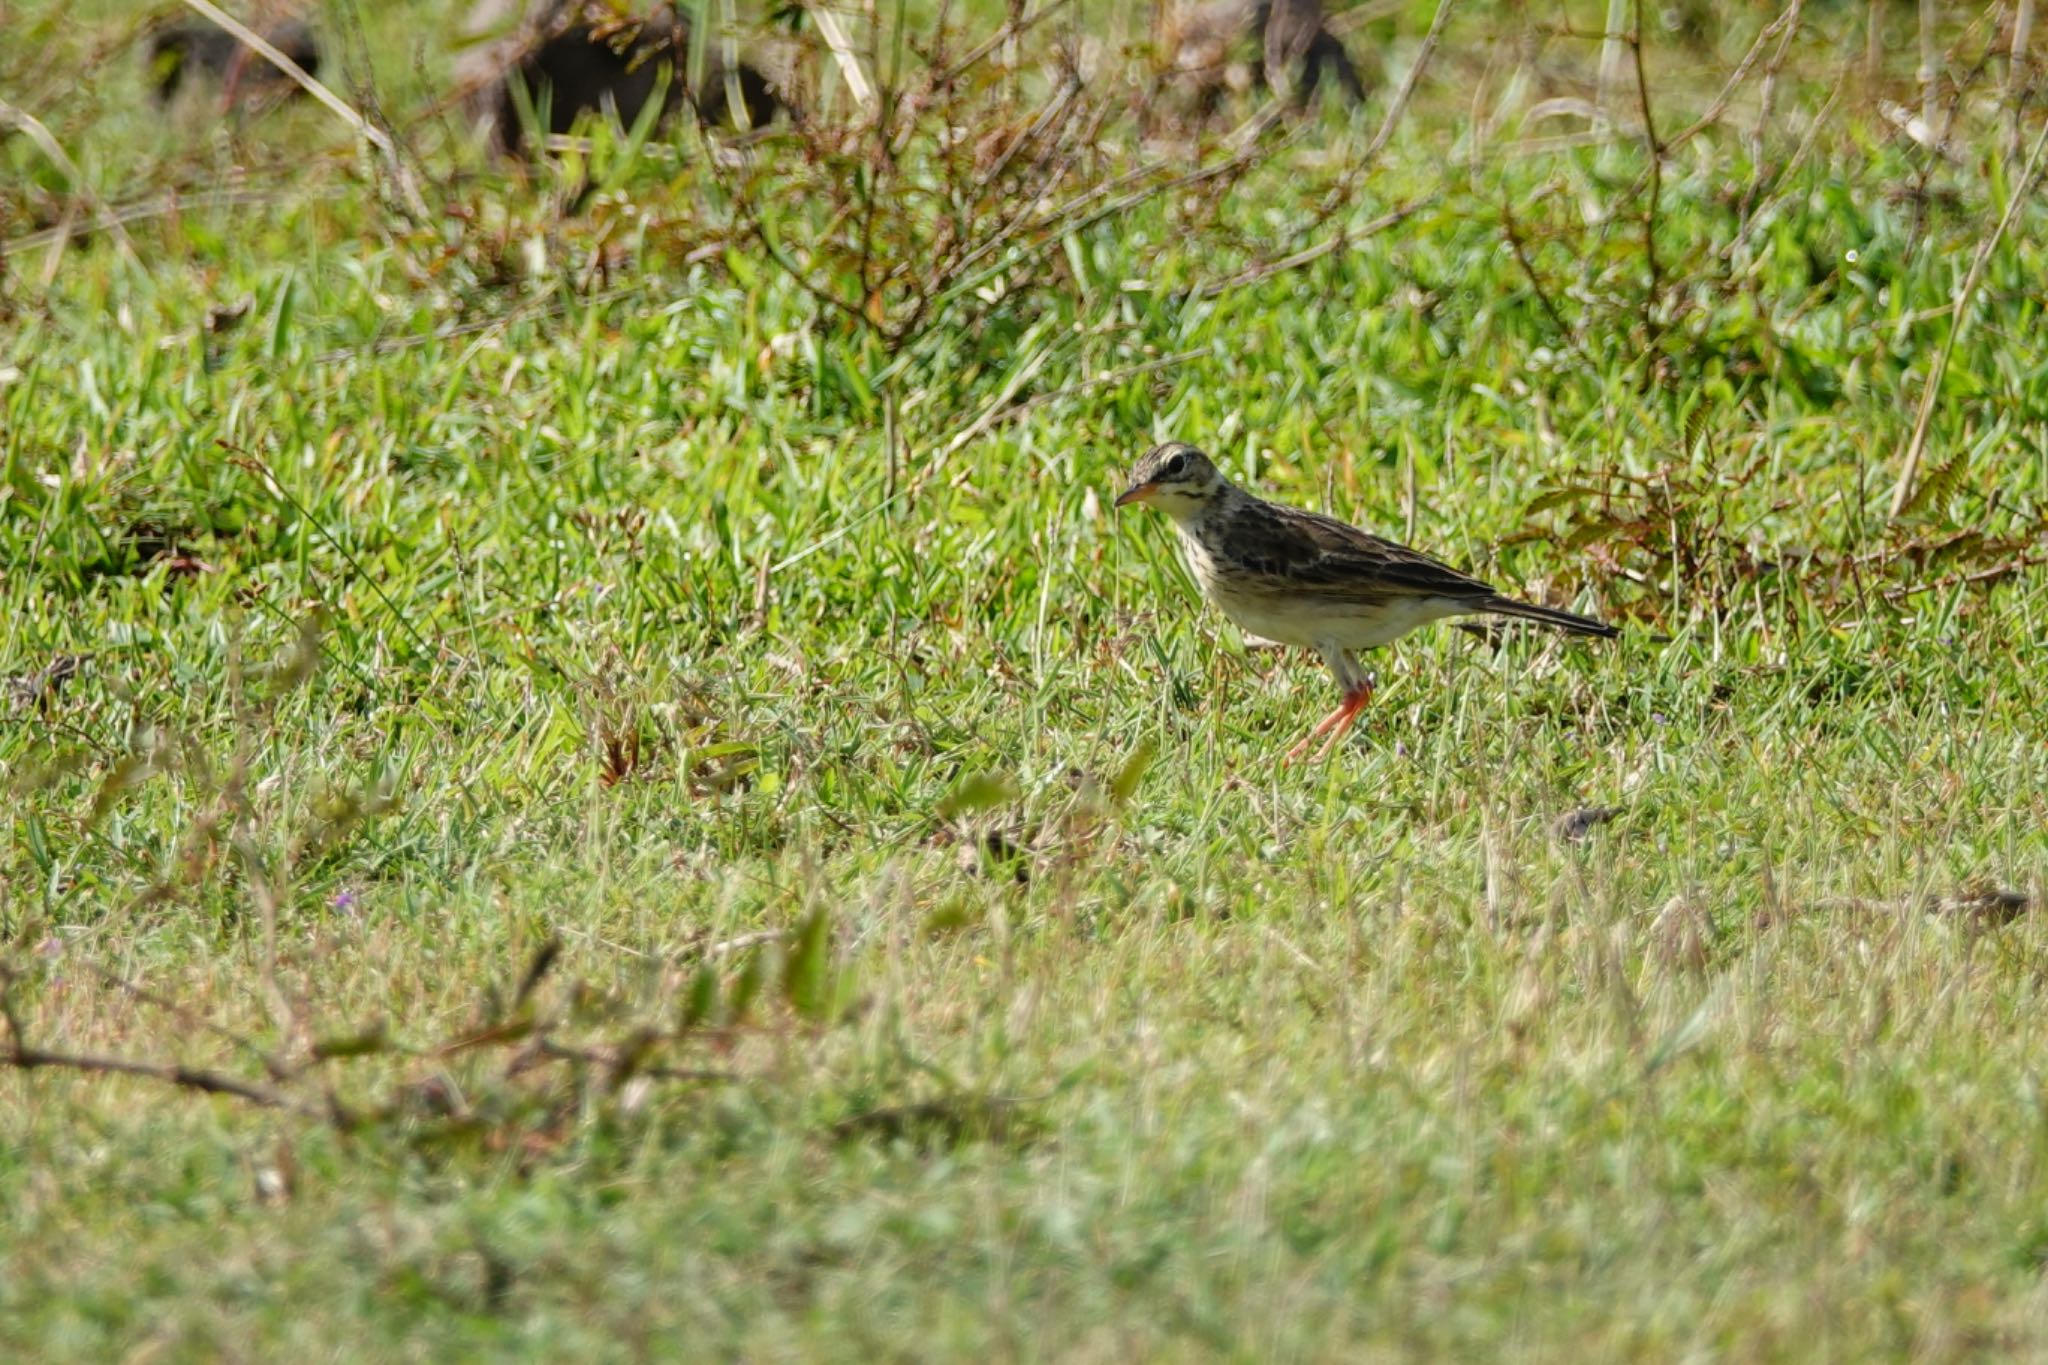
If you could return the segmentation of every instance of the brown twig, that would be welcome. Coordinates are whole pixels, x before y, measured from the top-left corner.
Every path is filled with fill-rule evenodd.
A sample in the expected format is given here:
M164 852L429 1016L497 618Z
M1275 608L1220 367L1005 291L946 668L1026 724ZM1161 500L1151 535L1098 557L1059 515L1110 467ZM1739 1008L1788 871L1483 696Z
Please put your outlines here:
M28 1046L16 1033L12 1049L0 1054L0 1062L22 1071L45 1068L69 1070L91 1074L135 1076L201 1092L236 1097L266 1108L275 1109L313 1118L332 1119L331 1109L314 1105L279 1089L214 1072L172 1063L159 1063L115 1056L65 1053Z
M401 336L382 338L359 345L335 348L314 356L315 365L327 365L360 356L390 354L441 341L454 340L511 326L533 318L559 316L574 302L596 307L644 293L653 283L649 280L572 297L559 296L529 300L493 316ZM729 245L721 240L693 250L680 259L683 265L699 264L722 253Z
M45 228L0 242L0 258L46 247L67 232L112 232L133 223L180 214L189 210L250 207L275 203L284 195L281 189L277 192L244 189L203 191L187 195L173 189L143 198L106 206L87 221L70 225ZM343 187L316 187L300 185L290 193L309 200L335 198L347 192ZM243 178L254 178L251 172Z
M786 939L788 935L787 930L764 930L741 934L728 939L699 944L685 945L678 956L708 958L723 956L740 950Z
M650 1048L668 1040L658 1036L637 1037L615 1047L593 1047L559 1043L543 1038L536 1049L539 1054L553 1060L573 1062L604 1069L608 1075L607 1088L614 1089L632 1074L682 1082L732 1083L746 1079L741 1073L721 1069L684 1067L648 1062L644 1057Z
M1390 139L1437 47L1454 5L1454 0L1440 0L1431 25L1403 82L1389 106L1378 131L1361 158L1364 164L1370 165Z
M563 946L559 937L549 937L535 953L522 977L509 1008L510 1012L516 1012L526 1004L542 981L558 962Z
M1802 166L1817 144L1819 134L1841 97L1843 85L1838 83L1829 93L1821 108L1815 115L1794 154L1780 166L1772 178L1773 194ZM1759 219L1760 205L1750 200L1743 213L1741 223L1735 235L1720 253L1723 258L1732 262L1748 239Z
M138 259L133 243L118 219L113 218L81 171L47 127L36 116L0 99L0 126L11 125L21 130L68 179L76 197L87 203L97 215L95 222L105 225L126 258L132 262ZM75 230L75 225L67 222L53 250L61 253L62 244Z
M1881 595L1888 601L1899 601L1909 597L1950 588L1993 582L2010 577L2025 570L2048 562L2048 551L2038 553L2023 554L2009 561L1978 570L1947 575L1938 579L1885 590Z
M349 126L356 135L376 148L384 157L407 209L421 219L429 215L426 203L411 172L392 138L273 44L209 0L183 0L187 6L243 43Z
M1644 302L1646 327L1653 335L1656 329L1654 312L1662 286L1662 272L1656 246L1656 231L1661 202L1663 147L1658 138L1647 86L1643 50L1642 0L1634 0L1632 30L1628 35L1643 126L1643 139L1649 158L1649 179L1648 198L1643 217L1643 237L1648 279Z
M1890 515L1895 520L1902 515L1912 498L1924 455L1933 412L1951 353L1968 320L1968 309L1990 257L2033 190L2040 173L2043 150L2048 146L2048 121L2044 123L2030 153L2021 178L2012 188L2007 204L1994 230L1981 241L1953 304L1951 326L1929 369L1912 432L1902 454L1902 464L1891 502Z
M1006 43L1014 40L1064 8L1072 0L1051 0L1027 15L1011 17L990 36L934 75L931 82L936 86L948 85Z
M2029 49L2036 16L2036 0L2018 0L2008 44L2005 101L2011 120L2008 136L2008 155L2016 152L2020 141L2022 113L2032 84L2032 61Z
M1503 225L1511 250L1545 313L1557 331L1586 364L1592 366L1594 362L1577 333L1567 322L1535 268L1526 250L1522 235L1511 210L1504 202L1502 208Z
M1784 33L1765 71L1759 90L1759 106L1751 141L1752 165L1760 167L1763 163L1763 137L1771 116L1778 79L1798 30L1803 0L1793 0L1786 13Z
M1059 389L1036 395L1003 411L997 421L1008 421L1041 407L1100 388L1182 365L1209 355L1207 348L1196 348L1147 361L1128 365L1090 377Z
M1666 141L1665 146L1667 154L1681 147L1720 120L1732 98L1761 56L1768 41L1780 31L1799 10L1801 0L1793 0L1791 7L1762 29L1710 104L1695 121ZM1784 50L1781 46L1780 58Z
M288 1078L289 1070L276 1056L257 1045L253 1040L211 1021L173 1000L100 964L92 963L88 968L106 983L140 1001L171 1014L189 1029L210 1034L247 1052L266 1069L275 1081Z
M1342 230L1319 243L1274 260L1258 263L1221 280L1207 282L1190 291L1189 297L1195 299L1213 298L1227 292L1303 266L1351 247L1398 224L1440 199L1440 192L1432 192L1396 208L1355 229Z

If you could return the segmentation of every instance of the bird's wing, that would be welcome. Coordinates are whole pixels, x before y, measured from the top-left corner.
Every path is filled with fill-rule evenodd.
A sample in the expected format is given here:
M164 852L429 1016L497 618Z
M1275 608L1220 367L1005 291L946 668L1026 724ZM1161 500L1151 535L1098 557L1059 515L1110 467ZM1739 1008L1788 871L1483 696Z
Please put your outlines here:
M1257 575L1284 581L1289 590L1336 600L1381 600L1398 597L1476 599L1492 596L1494 590L1487 584L1422 553L1381 538L1330 517L1249 499L1224 526L1221 547L1226 557Z

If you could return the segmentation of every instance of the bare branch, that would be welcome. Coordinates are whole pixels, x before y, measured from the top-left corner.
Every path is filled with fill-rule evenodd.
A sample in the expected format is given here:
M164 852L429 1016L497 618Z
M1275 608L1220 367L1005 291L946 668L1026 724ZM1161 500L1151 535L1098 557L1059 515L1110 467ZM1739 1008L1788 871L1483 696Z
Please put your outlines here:
M425 204L391 137L265 38L208 0L184 0L185 4L253 50L349 126L360 137L384 154L409 208L424 215Z
M1191 291L1190 297L1200 299L1211 298L1269 277L1290 271L1346 249L1401 223L1439 198L1438 193L1431 193L1403 205L1355 229L1342 230L1323 241L1280 258L1254 265L1223 279L1206 283Z
M805 0L804 8L816 24L832 55L851 94L864 111L872 111L876 104L876 94L872 83L861 66L859 57L838 17L827 5L816 0Z
M80 170L47 127L35 116L0 99L0 125L10 125L21 130L68 179L76 194L90 205L97 216L96 223L104 224L125 256L132 261L137 258L134 246L119 219L110 214ZM69 236L71 229L67 226L57 240L54 250L61 252L62 241Z
M1454 0L1440 0L1431 25L1401 85L1387 110L1379 130L1361 158L1362 162L1369 165L1389 141L1433 56L1453 8Z
M2044 123L2029 155L2022 177L2013 187L2002 215L1993 231L1981 241L1952 307L1952 324L1929 370L1914 427L1902 455L1902 465L1892 498L1890 516L1898 519L1910 503L1922 464L1933 412L1950 355L1968 320L1968 310L1989 259L2034 188L2040 173L2043 150L2048 147L2048 123Z
M63 1053L31 1047L16 1037L14 1048L0 1056L0 1062L23 1071L47 1068L70 1070L92 1074L135 1076L160 1081L177 1087L240 1098L260 1106L324 1120L331 1117L329 1109L309 1103L278 1089L214 1072L171 1063L159 1063L114 1056Z

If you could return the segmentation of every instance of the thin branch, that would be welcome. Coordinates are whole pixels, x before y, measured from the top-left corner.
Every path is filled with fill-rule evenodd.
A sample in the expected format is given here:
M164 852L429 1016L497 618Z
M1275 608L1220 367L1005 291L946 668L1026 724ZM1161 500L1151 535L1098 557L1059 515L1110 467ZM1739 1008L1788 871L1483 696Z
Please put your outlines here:
M382 152L389 162L401 191L414 212L425 214L425 206L393 140L385 133L265 38L208 0L183 0L187 6L234 37L262 57L345 123L360 137Z
M1543 309L1555 328L1571 347L1590 367L1594 362L1576 332L1567 322L1535 268L1527 253L1521 234L1510 209L1503 203L1503 223L1511 250Z
M1885 590L1881 595L1888 601L1896 602L1912 596L1964 586L1973 586L2000 580L2048 562L2048 551L2037 554L2024 554L2010 561L1979 570L1948 575L1938 579Z
M223 440L216 443L230 453L230 463L256 475L266 483L275 496L286 502L317 531L381 600L407 635L424 653L433 654L434 648L385 592L378 580L368 572L356 557L278 478L263 460Z
M1012 373L1008 380L979 416L944 444L939 453L939 459L943 460L974 439L995 422L1003 409L1023 386L1036 376L1051 357L1055 348L1049 345L1038 351Z
M588 1047L558 1043L543 1037L536 1050L549 1059L603 1067L609 1070L619 1069L627 1055L623 1047ZM679 1082L730 1083L746 1080L744 1074L726 1070L684 1067L648 1062L633 1057L629 1074ZM673 1040L655 1039L655 1043Z
M1209 299L1224 293L1303 266L1346 249L1401 223L1414 214L1437 201L1440 193L1432 192L1386 213L1355 229L1345 229L1314 245L1273 260L1256 264L1223 279L1206 283L1190 291L1191 299Z
M104 224L130 262L138 259L133 244L119 220L112 217L82 173L47 127L36 116L0 99L0 125L11 125L21 130L68 179L78 197L84 199L98 215L95 222ZM73 229L68 225L61 231L59 241L69 236Z
M1025 17L1009 19L991 35L950 65L933 76L932 83L937 86L947 85L1006 43L1021 36L1068 5L1072 0L1051 0Z
M1439 0L1439 5L1417 54L1384 117L1380 128L1360 160L1369 165L1389 141L1436 49L1453 7L1455 0Z
M1993 232L1981 242L1953 304L1951 328L1928 373L1913 431L1903 454L1903 461L1892 499L1890 516L1897 520L1911 501L1922 463L1933 412L1950 355L1968 320L1968 309L1983 274L1984 267L2032 191L2039 176L2044 147L2048 147L2048 121L2044 123L2030 153L2022 177L2013 188L2004 211Z
M133 1076L161 1081L177 1087L240 1098L258 1106L330 1121L334 1116L329 1110L310 1104L280 1090L211 1071L192 1068L173 1063L159 1063L112 1056L62 1053L31 1047L16 1037L14 1047L0 1056L0 1062L23 1071L47 1068L70 1070L92 1074Z
M98 963L91 963L88 967L107 984L147 1004L172 1014L188 1029L208 1033L248 1053L265 1067L274 1079L286 1079L289 1070L274 1056L251 1039L220 1025L175 1001Z
M225 190L205 191L185 196L174 190L140 200L107 206L86 223L41 229L0 243L0 259L47 246L61 236L74 231L105 231L118 234L125 225L194 210L259 206L280 201L282 193L257 190ZM306 200L335 198L345 192L341 187L298 187L291 193Z
M1844 85L1838 82L1830 91L1825 102L1809 124L1807 132L1792 157L1779 167L1773 179L1772 195L1776 193L1805 162L1817 143L1819 134L1842 96ZM1733 261L1760 220L1762 205L1753 203L1745 209L1741 225L1734 237L1720 253L1724 260Z
M1763 163L1763 137L1771 116L1779 76L1797 32L1803 0L1793 0L1785 16L1787 22L1783 36L1764 74L1759 91L1759 108L1752 138L1752 164L1759 166Z
M501 314L456 324L447 324L428 331L378 339L362 344L331 349L312 358L315 365L326 365L359 356L390 354L442 341L453 340L511 326L534 318L560 316L575 302L594 308L642 293L650 286L645 282L572 297L557 296L523 302ZM716 241L696 248L679 259L682 265L693 265L716 257L729 247L724 241Z
M1654 308L1661 289L1662 271L1656 248L1656 229L1661 200L1661 166L1664 150L1657 136L1647 85L1643 54L1642 1L1634 0L1633 29L1629 37L1643 128L1643 140L1650 159L1648 200L1643 217L1644 248L1649 278L1645 297L1646 325L1654 326L1654 319L1647 316Z
M720 957L752 947L789 938L788 931L781 929L772 929L743 933L728 939L687 946L679 956Z
M812 17L832 54L844 80L856 102L865 111L872 111L876 102L874 87L861 67L859 57L837 15L820 0L805 0L804 8Z
M1940 49L1936 39L1938 16L1935 0L1918 0L1920 59L1917 73L1922 93L1921 117L1931 127L1936 123L1938 88L1942 65Z
M1081 233L1148 200L1212 181L1250 165L1258 156L1257 144L1247 144L1215 163L1199 167L1150 186L1143 185L1083 214L1077 211L1101 195L1148 178L1167 168L1170 162L1155 160L1092 188L1061 205L1037 225L1036 237L1021 252L1026 257L1051 249L1067 236ZM976 288L1011 265L1015 258L1006 257L985 271L951 286L936 302L941 305ZM981 244L958 263L954 270L964 270L1004 244L1007 236L999 236ZM1015 223L1022 225L1021 213Z
M1090 377L1059 389L1036 395L1002 412L997 421L1009 421L1038 408L1100 388L1182 365L1207 356L1208 348L1196 348L1125 366Z
M2012 116L2008 144L2011 151L2016 151L2020 136L2022 110L2032 82L2032 64L2029 50L2036 12L2036 0L2019 0L2011 31L2007 59L2005 103Z
M1769 40L1779 32L1798 11L1801 0L1794 0L1792 6L1760 31L1757 37L1708 107L1696 120L1664 143L1667 153L1674 151L1719 121L1731 100L1761 56Z
M359 136L386 154L395 156L396 148L390 137L266 39L207 0L183 0L189 7L236 38L268 61L311 96L344 121Z

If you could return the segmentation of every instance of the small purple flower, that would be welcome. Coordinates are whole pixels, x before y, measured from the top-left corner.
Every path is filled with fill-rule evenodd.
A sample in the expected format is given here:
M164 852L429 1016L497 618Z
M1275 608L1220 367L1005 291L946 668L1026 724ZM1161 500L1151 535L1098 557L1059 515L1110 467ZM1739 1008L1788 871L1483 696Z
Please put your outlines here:
M1654 724L1658 726L1664 726L1668 724L1668 720L1664 714L1660 712L1653 712L1651 719Z
M358 906L358 900L356 895L352 890L342 889L330 900L330 909L338 913L351 914L355 912Z

